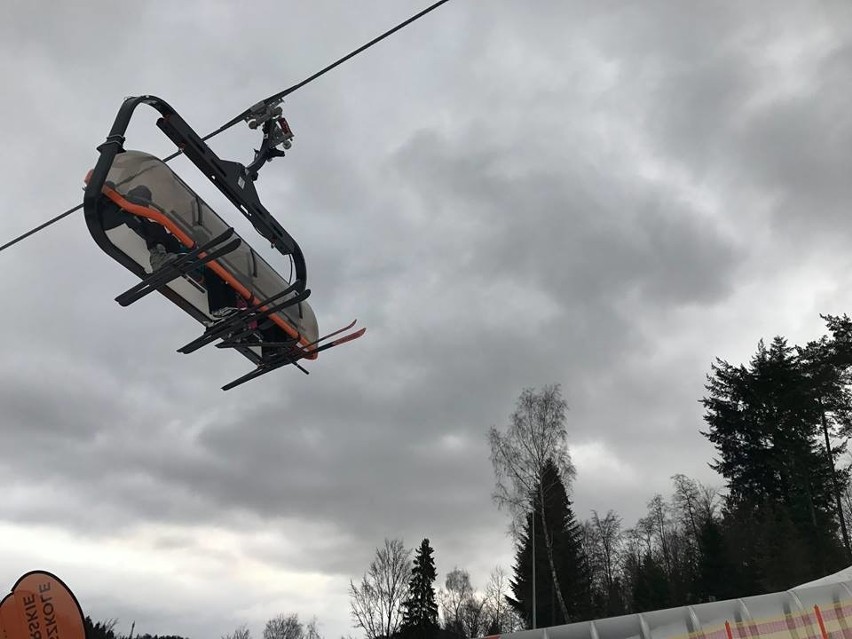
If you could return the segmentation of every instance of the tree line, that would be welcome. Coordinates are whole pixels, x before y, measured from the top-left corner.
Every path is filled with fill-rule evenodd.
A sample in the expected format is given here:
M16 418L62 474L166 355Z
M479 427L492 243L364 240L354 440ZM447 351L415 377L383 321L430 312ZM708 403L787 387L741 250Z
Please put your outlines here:
M370 639L405 636L416 628L418 637L471 637L783 590L841 569L852 562L847 524L852 508L849 466L839 464L852 428L852 322L848 317L823 316L828 334L803 346L792 346L780 335L767 344L761 341L748 363L735 365L721 359L714 361L706 378L702 435L712 443L717 454L710 464L725 481L721 489L706 486L682 473L672 476L672 493L650 497L646 513L630 528L613 509L580 521L574 511L569 491L576 474L568 447L567 406L558 385L522 391L506 429L491 428L488 435L495 478L494 502L509 515L516 553L510 576L498 568L499 586L490 582L481 594L471 588L469 575L458 567L447 575L443 588L432 591L441 612L413 625L402 611L382 626L366 620L364 592L380 597L382 554L395 553L404 572L406 556L401 540L387 541L360 585L350 584L354 623ZM400 577L397 598L401 611L415 585Z
M628 528L615 510L578 520L569 494L576 475L568 446L567 404L558 385L523 390L505 429L490 428L488 438L495 477L494 501L508 516L516 555L510 572L496 566L485 586L475 587L466 569L455 567L437 588L433 548L425 538L414 552L399 539L386 539L361 579L349 583L351 622L368 639L447 639L475 637L782 590L838 570L852 563L848 526L852 512L849 463L841 463L852 428L852 320L847 316L823 316L828 333L802 346L792 346L780 335L767 344L761 341L747 363L733 364L718 358L711 365L701 402L705 427L700 433L712 443L717 455L708 463L724 480L723 488L708 487L682 473L672 476L672 493L650 497L645 515ZM304 624L292 613L267 621L262 639L320 639L316 619ZM92 625L89 639L116 639L109 624ZM245 625L221 639L252 639Z
M367 571L359 582L350 581L350 602L353 625L362 630L367 639L453 639L457 637L475 637L504 632L520 628L519 620L508 603L510 592L510 580L503 569L496 566L482 592L474 587L468 571L457 567L447 573L442 587L435 589L436 574L433 549L428 538L422 540L412 561L412 550L405 548L402 539L385 539L384 545L376 550L376 554Z
M775 337L768 345L761 341L748 363L734 365L719 358L712 364L701 403L704 409L704 435L715 447L716 457L709 463L722 477L726 485L718 491L680 473L672 477L673 491L667 498L657 494L647 502L647 513L628 529L617 512L595 513L586 521L577 521L568 495L574 474L566 444L566 407L558 386L524 391L505 433L493 428L489 435L496 480L495 500L512 514L516 552L510 603L528 628L783 590L841 569L851 563L848 524L852 501L848 464L840 464L852 426L852 321L847 317L825 316L827 334L802 346L792 346L782 337Z

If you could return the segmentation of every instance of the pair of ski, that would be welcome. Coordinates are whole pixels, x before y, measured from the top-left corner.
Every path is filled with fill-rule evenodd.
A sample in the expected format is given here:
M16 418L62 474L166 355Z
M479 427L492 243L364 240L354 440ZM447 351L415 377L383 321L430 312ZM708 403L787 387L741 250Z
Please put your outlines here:
M297 281L282 291L254 305L236 312L209 326L201 336L178 349L180 353L189 354L221 338L221 343L217 344L217 348L259 348L286 349L260 360L256 369L222 387L223 390L228 390L286 365L292 364L308 375L308 371L296 362L307 357L358 338L364 334L365 328L330 342L326 341L354 328L355 321L306 345L298 345L298 337L282 342L271 342L260 339L245 339L253 337L258 329L267 328L267 323L271 325L270 315L302 302L310 296L311 291L307 289L302 290L291 297L286 298L300 289L303 283Z
M226 391L287 365L293 365L306 374L310 372L298 364L299 360L359 338L365 333L366 328L362 328L352 333L331 341L326 341L353 328L357 320L353 320L351 323L304 346L296 346L295 342L271 343L241 344L225 342L216 346L223 348L242 346L276 346L280 345L290 347L286 351L261 360L256 369L236 379L221 388Z
M242 241L239 237L229 241L235 232L233 228L228 228L225 232L175 259L144 278L137 284L115 298L120 305L126 307L153 292L158 290L172 281L189 273L194 270L235 250L241 245Z
M253 334L260 322L267 321L272 314L305 301L311 294L310 289L304 289L287 299L282 299L302 288L302 282L296 281L284 290L254 305L238 311L208 326L203 334L177 350L181 353L189 354L219 339L229 342L233 342ZM234 346L247 346L244 341Z
M302 281L298 280L285 289L258 303L236 312L208 326L202 335L180 348L178 352L189 354L221 338L220 348L247 348L276 349L273 355L262 357L255 370L224 386L222 390L228 390L281 367L292 364L308 375L307 370L296 362L302 359L360 337L366 332L364 328L329 342L328 340L354 328L355 321L306 345L298 344L299 336L286 341L274 342L252 339L258 328L267 328L272 325L270 315L305 301L311 294ZM137 284L115 298L121 306L127 306L198 268L237 249L243 241L239 238L230 239L236 234L233 228L229 228L222 234L184 254L144 278Z

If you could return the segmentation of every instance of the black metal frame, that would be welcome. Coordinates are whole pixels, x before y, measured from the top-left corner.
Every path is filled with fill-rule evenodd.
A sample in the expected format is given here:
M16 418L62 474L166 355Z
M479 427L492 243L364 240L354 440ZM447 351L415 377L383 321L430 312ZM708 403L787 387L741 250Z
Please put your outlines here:
M124 151L124 136L134 111L141 104L149 105L161 114L156 124L177 146L180 150L245 216L252 224L259 234L269 241L280 253L293 258L295 281L299 292L305 289L307 278L305 261L300 247L261 203L253 183L253 177L241 163L221 159L179 115L176 111L163 100L155 96L146 95L125 98L106 141L98 147L100 155L85 190L84 201L84 212L90 230L101 248L124 264L124 260L118 258L113 254L112 245L103 233L99 208L100 198L108 173L117 154ZM258 158L255 159L253 172L256 178Z
M199 322L208 323L208 317L165 284L184 273L180 265L174 265L166 272L150 274L111 242L104 229L102 189L116 156L124 150L125 133L135 110L140 104L148 104L160 113L157 125L178 147L252 223L259 233L284 255L293 257L295 280L290 290L306 293L306 265L300 247L260 202L252 181L241 164L220 159L170 105L158 97L146 95L126 98L120 108L106 141L98 147L99 157L86 186L83 204L85 219L92 237L102 250L140 278L141 282L116 298L120 304L127 305L156 290ZM248 346L238 346L234 348L257 366L263 358ZM230 242L227 248L234 248Z

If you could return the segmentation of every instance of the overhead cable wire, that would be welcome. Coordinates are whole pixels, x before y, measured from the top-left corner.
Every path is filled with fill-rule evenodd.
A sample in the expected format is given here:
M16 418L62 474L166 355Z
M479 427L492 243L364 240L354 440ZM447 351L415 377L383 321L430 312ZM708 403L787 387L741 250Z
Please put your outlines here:
M46 222L30 230L8 242L2 246L0 246L0 252L53 224L82 208L83 204L81 203Z
M334 62L300 82L263 100L262 104L268 104L276 102L311 82L369 48L449 1L450 0L440 0L420 12ZM206 140L224 131L250 116L255 107L251 107L229 121L221 127L204 138Z
M217 129L203 137L201 141L206 141L216 136L249 117L259 105L269 105L280 100L299 89L398 31L424 16L450 0L440 0L408 19L404 21L300 82L270 96L261 102L246 110ZM8 248L83 208L82 203L13 239L0 247L0 252ZM180 149L162 160L164 162L168 162L181 154Z

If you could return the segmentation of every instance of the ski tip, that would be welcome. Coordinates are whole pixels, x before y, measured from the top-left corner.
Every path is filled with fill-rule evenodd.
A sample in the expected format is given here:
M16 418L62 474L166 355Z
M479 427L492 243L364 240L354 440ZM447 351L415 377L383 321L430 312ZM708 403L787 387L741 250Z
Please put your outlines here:
M359 338L364 335L366 331L366 327L362 327L362 328L355 332L345 336L338 339L333 342L336 345L342 344Z

